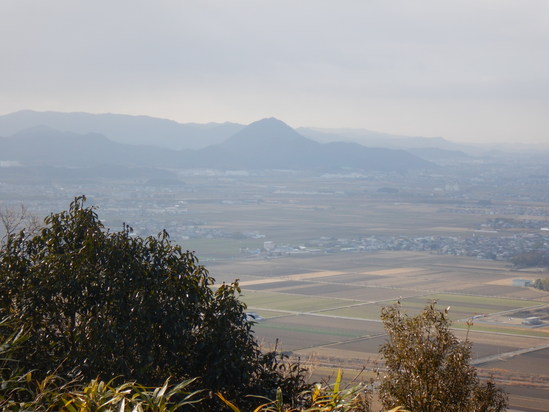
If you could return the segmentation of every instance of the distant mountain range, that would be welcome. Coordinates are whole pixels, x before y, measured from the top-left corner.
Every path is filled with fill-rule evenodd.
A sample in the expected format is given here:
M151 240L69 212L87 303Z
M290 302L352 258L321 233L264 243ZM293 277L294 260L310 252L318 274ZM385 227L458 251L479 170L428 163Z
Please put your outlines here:
M103 135L115 142L128 144L153 146L177 150L186 149L197 149L222 142L246 126L233 123L183 124L170 120L144 116L136 116L116 114L99 114L81 113L41 112L24 110L0 116L0 136L9 136L34 126L45 126L60 131L81 134L95 133Z
M193 126L198 131L195 135L189 132L191 126L158 119L115 115L61 114L57 113L46 115L34 112L20 112L0 117L0 131L9 132L23 126L22 117L29 123L52 119L47 126L33 126L17 131L8 137L0 138L0 162L15 162L27 166L50 166L75 168L116 166L123 167L172 168L253 169L281 169L327 171L371 170L396 171L434 167L432 163L403 150L365 147L359 144L342 142L320 143L305 137L281 121L273 118L265 119L240 127L234 124L211 125L210 129L218 130L215 139L221 141L201 148L180 150L164 147L169 139L173 142L194 140L193 146L200 146L195 142L205 138L203 133L208 127ZM124 130L123 137L108 138L98 132L107 130L105 123L118 125L116 130ZM151 129L139 130L138 144L129 144L131 130L136 130L145 122ZM177 135L176 131L179 127L188 134ZM94 117L100 125L95 128L91 122ZM53 128L52 124L63 127L63 131ZM153 124L159 124L158 129L151 128ZM86 119L81 124L77 119ZM28 120L36 114L34 121ZM113 127L110 133L116 133Z
M197 150L222 143L244 129L246 125L228 122L200 124L194 123L180 123L170 120L144 116L136 116L116 114L104 114L49 112L41 112L25 110L0 116L0 136L11 136L31 127L44 126L63 132L86 135L92 133L102 135L114 142L130 145L138 145L175 150ZM302 136L320 143L344 142L357 143L363 146L370 147L405 150L425 160L436 162L459 161L471 156L499 156L507 152L513 154L522 153L532 155L539 155L542 148L538 146L518 145L467 145L455 143L440 137L425 137L396 135L363 129L325 129L308 127L294 130Z
M21 131L7 138L0 138L0 160L16 161L23 165L34 166L54 166L78 168L83 167L94 167L106 165L156 167L164 161L172 162L176 160L175 152L169 149L146 146L130 145L115 142L98 133L81 134L72 132L61 131L45 126L36 126Z
M47 126L57 130L82 134L95 133L101 134L116 142L121 143L162 147L176 150L187 149L198 149L217 144L224 141L247 126L235 123L210 123L206 124L188 123L184 124L169 120L145 116L136 116L116 114L104 114L49 112L41 112L24 110L0 116L0 136L9 136L34 126ZM303 136L322 143L341 141L355 142L365 146L401 149L418 148L436 148L446 150L461 150L467 147L447 141L442 138L431 138L394 135L361 129L335 129L299 128L295 130Z

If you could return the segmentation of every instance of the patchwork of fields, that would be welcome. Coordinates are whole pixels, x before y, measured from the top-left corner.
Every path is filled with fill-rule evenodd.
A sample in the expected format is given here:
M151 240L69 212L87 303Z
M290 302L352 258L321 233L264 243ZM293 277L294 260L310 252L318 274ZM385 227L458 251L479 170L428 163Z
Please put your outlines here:
M364 367L369 371L379 366L378 348L387 340L380 318L380 312L383 307L400 301L403 309L410 315L418 313L429 303L436 301L439 309L449 308L449 316L453 320L456 335L461 338L468 336L472 343L472 358L481 373L486 376L506 370L503 374L508 377L512 375L516 365L508 360L498 360L500 355L549 345L549 322L537 327L524 326L521 321L530 314L549 306L547 300L548 293L526 288L512 286L512 279L534 277L532 273L512 271L502 263L459 257L434 255L417 252L384 252L372 254L361 253L267 260L253 260L218 263L210 266L213 276L222 281L240 280L243 301L248 305L248 310L259 314L264 318L254 326L255 333L264 346L294 353L304 359L311 359L320 374L329 374L334 368L343 366L350 374ZM547 351L532 351L517 356L516 363L523 359L538 359L537 373L542 377L549 362ZM524 387L517 386L518 393L510 392L514 401L532 405L549 392L546 386L541 386L535 394L523 397ZM472 320L474 325L470 329L467 323Z

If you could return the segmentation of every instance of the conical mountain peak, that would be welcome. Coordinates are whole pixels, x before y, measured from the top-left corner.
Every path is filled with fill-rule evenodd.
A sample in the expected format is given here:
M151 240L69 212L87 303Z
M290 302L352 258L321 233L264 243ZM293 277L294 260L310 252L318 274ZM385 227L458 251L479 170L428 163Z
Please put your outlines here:
M291 128L287 124L280 120L274 117L270 117L268 118L264 118L251 123L250 124L249 126L265 126L278 127L282 127Z
M317 143L303 136L282 121L272 117L259 120L250 124L227 140L224 144L231 146L235 144L253 145L254 146L260 145L264 147L272 145L284 145L293 144L298 142L317 146Z

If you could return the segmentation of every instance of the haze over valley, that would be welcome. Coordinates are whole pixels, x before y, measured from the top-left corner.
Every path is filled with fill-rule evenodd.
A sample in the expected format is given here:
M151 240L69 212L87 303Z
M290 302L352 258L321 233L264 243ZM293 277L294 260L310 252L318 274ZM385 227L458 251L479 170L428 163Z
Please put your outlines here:
M341 365L351 371L365 365L368 371L377 368L377 348L384 336L377 323L380 308L398 298L412 312L432 299L454 308L451 312L458 335L470 317L476 318L472 333L474 361L483 376L496 375L511 393L512 405L533 411L547 397L549 376L542 370L505 366L508 359L544 356L549 339L549 293L523 285L548 275L543 266L525 262L525 256L549 251L549 167L543 154L459 145L442 139L377 135L375 147L358 143L343 131L292 128L277 118L261 119L248 125L226 124L191 125L144 117L74 113L43 113L26 111L0 117L0 166L1 210L18 210L22 204L30 214L41 217L62 209L76 196L85 194L108 227L118 231L125 222L139 236L155 235L166 228L172 240L195 252L219 282L240 279L244 300L260 321L254 329L267 348L278 340L282 349L302 357L314 356L319 376ZM525 318L539 318L539 325L524 325ZM501 333L509 337L505 347L498 341ZM132 143L130 137L135 131L141 137Z
M388 339L379 316L382 308L400 301L404 311L415 315L431 301L448 310L455 335L472 343L471 360L483 380L491 376L509 392L511 411L546 412L549 399L549 60L549 2L542 0L376 2L270 1L194 2L76 2L65 0L50 2L4 0L0 6L0 239L28 225L29 231L50 214L65 210L75 197L84 195L110 233L130 227L132 240L168 232L170 241L192 251L216 280L213 289L238 278L248 317L256 320L252 330L264 350L275 348L313 368L311 380L326 378L342 367L346 379L362 371L361 379L376 378L375 370L385 367L377 349Z

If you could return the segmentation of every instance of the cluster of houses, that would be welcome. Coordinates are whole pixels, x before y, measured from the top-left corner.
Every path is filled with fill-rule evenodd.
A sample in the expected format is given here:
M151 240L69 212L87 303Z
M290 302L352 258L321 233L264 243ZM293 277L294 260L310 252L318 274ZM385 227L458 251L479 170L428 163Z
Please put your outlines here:
M549 234L520 233L507 236L494 236L490 234L484 234L480 232L468 237L430 236L415 237L403 236L392 236L388 237L372 236L356 239L322 237L308 242L302 245L278 245L271 241L265 241L263 249L242 249L241 252L246 255L264 256L268 257L301 254L307 253L314 254L353 252L366 251L372 252L379 251L427 251L435 253L463 256L470 256L485 259L506 261L518 254L541 248L549 250Z

